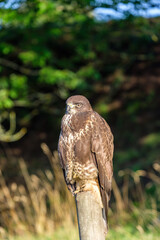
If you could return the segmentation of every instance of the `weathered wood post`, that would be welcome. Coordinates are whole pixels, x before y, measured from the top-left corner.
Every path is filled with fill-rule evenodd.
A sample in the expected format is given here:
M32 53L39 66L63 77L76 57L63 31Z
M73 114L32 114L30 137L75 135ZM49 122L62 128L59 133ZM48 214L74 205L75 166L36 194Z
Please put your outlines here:
M96 201L95 197L91 191L86 191L88 192L79 192L76 196L76 203L77 213L79 232L79 236L80 240L105 240L106 232L106 225L105 225L102 213L102 208L98 202Z

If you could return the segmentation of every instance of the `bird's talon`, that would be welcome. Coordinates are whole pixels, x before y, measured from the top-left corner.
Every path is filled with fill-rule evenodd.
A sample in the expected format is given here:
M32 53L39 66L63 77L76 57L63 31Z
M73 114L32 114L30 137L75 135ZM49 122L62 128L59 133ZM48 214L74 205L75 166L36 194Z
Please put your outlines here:
M74 194L76 194L80 192L79 188L78 190L76 190L75 189Z

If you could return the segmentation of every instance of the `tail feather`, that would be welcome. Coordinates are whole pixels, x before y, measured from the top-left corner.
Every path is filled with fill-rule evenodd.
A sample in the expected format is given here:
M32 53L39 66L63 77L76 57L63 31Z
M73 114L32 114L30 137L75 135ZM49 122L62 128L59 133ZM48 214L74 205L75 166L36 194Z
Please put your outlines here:
M109 197L107 193L104 189L101 188L101 194L103 206L103 217L105 222L106 228L106 232L108 232L108 209Z

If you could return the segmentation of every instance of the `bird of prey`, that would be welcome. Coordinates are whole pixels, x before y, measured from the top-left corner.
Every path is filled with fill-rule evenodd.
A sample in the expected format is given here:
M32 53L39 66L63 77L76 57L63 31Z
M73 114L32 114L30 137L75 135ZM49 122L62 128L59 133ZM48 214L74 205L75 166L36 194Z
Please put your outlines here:
M111 192L111 186L113 171L113 166L112 162L114 145L113 144L113 136L109 126L103 118L96 112L92 108L87 98L81 95L76 95L68 98L66 102L66 112L62 119L60 136L58 146L58 152L61 166L63 170L65 180L69 190L74 194L76 194L81 191L92 191L96 194L95 186L98 186L100 199L99 202L104 210L106 223L107 224L108 203L110 198ZM98 194L97 197L98 200Z

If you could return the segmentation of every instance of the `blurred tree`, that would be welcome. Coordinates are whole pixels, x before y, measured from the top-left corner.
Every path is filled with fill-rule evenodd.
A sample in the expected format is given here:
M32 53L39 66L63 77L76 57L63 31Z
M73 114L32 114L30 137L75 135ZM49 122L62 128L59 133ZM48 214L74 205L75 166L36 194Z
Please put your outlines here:
M159 32L158 23L153 26L149 20L140 18L136 19L130 18L126 20L112 22L108 24L98 23L93 17L92 12L92 8L97 6L116 7L120 2L127 4L131 1L110 1L108 5L103 1L72 1L72 4L68 1L63 0L59 1L46 0L26 1L2 1L0 10L1 18L1 23L0 36L1 40L0 47L0 60L1 70L0 94L1 100L0 105L0 109L10 109L14 107L28 107L36 109L40 106L51 106L60 98L66 99L72 91L82 92L90 90L94 92L93 87L89 84L94 84L109 74L120 68L123 76L123 68L128 69L136 59L144 60L153 58L153 53L146 51L151 44L158 42ZM146 2L151 4L154 1L132 1L133 6L143 8ZM120 86L123 81L123 77L119 76L115 81L116 89ZM124 29L126 32L124 36ZM10 3L9 7L6 6Z

